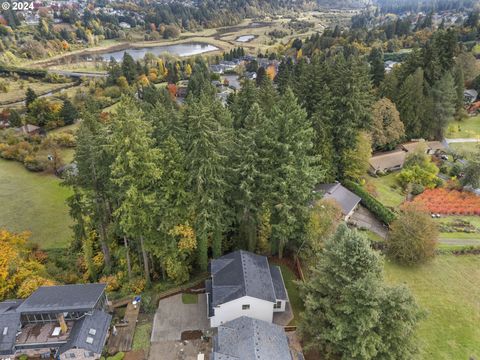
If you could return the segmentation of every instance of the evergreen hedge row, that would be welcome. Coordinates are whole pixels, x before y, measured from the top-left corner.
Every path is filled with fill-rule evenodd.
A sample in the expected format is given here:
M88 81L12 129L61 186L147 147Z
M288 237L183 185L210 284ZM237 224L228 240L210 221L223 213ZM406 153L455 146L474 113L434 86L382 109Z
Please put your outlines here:
M43 78L47 75L47 71L46 70L36 69L20 68L11 66L0 65L0 73L6 73L8 74L15 73L21 76L38 77Z
M387 208L370 194L360 185L349 180L345 180L343 183L344 186L357 195L362 199L361 201L363 205L375 215L376 215L378 219L388 225L396 219L396 214Z

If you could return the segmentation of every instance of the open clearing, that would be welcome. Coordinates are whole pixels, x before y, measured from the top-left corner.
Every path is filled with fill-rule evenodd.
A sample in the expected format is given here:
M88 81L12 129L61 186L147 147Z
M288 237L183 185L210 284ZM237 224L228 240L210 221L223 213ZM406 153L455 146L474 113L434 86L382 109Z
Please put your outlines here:
M448 138L480 138L480 116L476 116L474 117L470 117L461 121L454 121L449 125L448 130L446 136Z
M4 227L11 231L31 231L31 242L39 244L42 249L62 248L68 246L72 236L72 231L70 227L72 223L65 200L70 194L70 189L60 186L60 180L51 175L32 173L25 169L21 163L0 159L0 196L2 203L0 210L0 227Z
M478 150L480 145L480 140L477 142L467 142L451 143L449 144L449 148L455 151L464 153L468 155Z
M375 197L383 204L388 207L395 208L402 204L405 200L405 195L402 194L399 186L398 186L395 178L398 172L394 172L387 175L378 177L374 177L368 176L368 182L374 184L376 191Z
M480 358L480 352L480 299L480 257L471 255L458 256L450 255L442 255L437 257L430 263L415 267L403 267L390 263L386 263L386 277L389 282L397 284L405 284L410 288L419 303L428 313L427 318L420 323L418 334L421 350L421 359L429 359L442 360Z
M0 104L5 104L19 102L24 100L26 95L26 91L28 87L32 88L36 93L38 95L42 95L61 88L67 87L71 85L70 83L48 83L39 81L17 80L10 78L0 78L8 83L9 91L5 93L4 92L0 93Z

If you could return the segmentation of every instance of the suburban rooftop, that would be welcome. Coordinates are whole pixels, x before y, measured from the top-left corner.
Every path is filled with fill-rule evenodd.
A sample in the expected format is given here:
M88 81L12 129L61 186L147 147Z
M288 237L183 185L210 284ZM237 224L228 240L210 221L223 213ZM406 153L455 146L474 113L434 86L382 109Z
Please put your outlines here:
M62 311L85 310L93 309L105 290L106 284L97 284L81 284L56 286L40 287L17 308L17 312L24 314L28 313L51 312Z

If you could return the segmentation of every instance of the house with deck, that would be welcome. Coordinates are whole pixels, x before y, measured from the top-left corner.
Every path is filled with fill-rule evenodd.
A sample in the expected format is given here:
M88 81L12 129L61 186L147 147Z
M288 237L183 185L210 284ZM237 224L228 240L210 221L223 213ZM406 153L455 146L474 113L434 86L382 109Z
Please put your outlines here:
M30 357L85 360L94 360L100 358L107 338L112 316L106 312L107 297L105 292L106 284L80 284L76 285L53 286L39 287L29 298L22 300L8 300L0 303L0 359L9 359L23 355Z
M206 281L207 304L208 316L211 327L217 327L229 321L245 316L272 323L274 313L285 312L288 298L283 277L279 267L270 265L266 257L245 251L239 250L210 261L209 268L212 277Z

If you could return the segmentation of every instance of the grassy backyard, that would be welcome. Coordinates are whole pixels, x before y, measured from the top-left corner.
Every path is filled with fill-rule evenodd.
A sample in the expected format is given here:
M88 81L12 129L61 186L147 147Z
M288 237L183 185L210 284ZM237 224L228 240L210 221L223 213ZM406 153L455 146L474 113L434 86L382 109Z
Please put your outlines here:
M468 118L461 121L455 121L450 124L447 131L446 136L448 138L476 138L480 137L480 116L476 116L474 117Z
M421 358L441 360L478 358L480 354L480 302L480 256L464 256L440 255L430 263L415 267L403 267L389 263L386 264L386 276L389 282L397 284L405 284L410 288L419 303L428 313L427 318L421 322L418 333L421 349Z
M295 284L295 281L298 280L295 274L287 265L283 264L276 264L280 266L288 295L290 302L294 314L294 318L289 325L296 325L299 319L300 312L304 310L304 305L299 293L299 289L297 284Z
M71 85L67 83L61 83L59 84L43 82L35 80L34 81L20 80L16 80L12 78L4 78L0 80L7 82L9 88L8 92L0 94L0 104L21 101L25 99L25 94L28 87L32 88L38 95L44 94L54 90L62 88Z
M1 159L0 164L0 196L2 203L0 210L0 227L4 227L11 231L31 231L31 241L38 244L45 249L58 248L67 246L72 236L70 225L72 224L65 201L70 193L69 189L60 186L60 180L50 175L33 173L28 171L19 163Z
M383 204L388 207L396 208L404 202L405 198L397 184L395 178L398 173L394 172L384 176L378 177L377 178L368 176L368 180L367 181L374 185L376 192L375 197Z
M467 153L472 153L479 149L480 144L480 140L477 142L469 142L451 143L449 144L449 148L458 152L464 153L469 154Z

